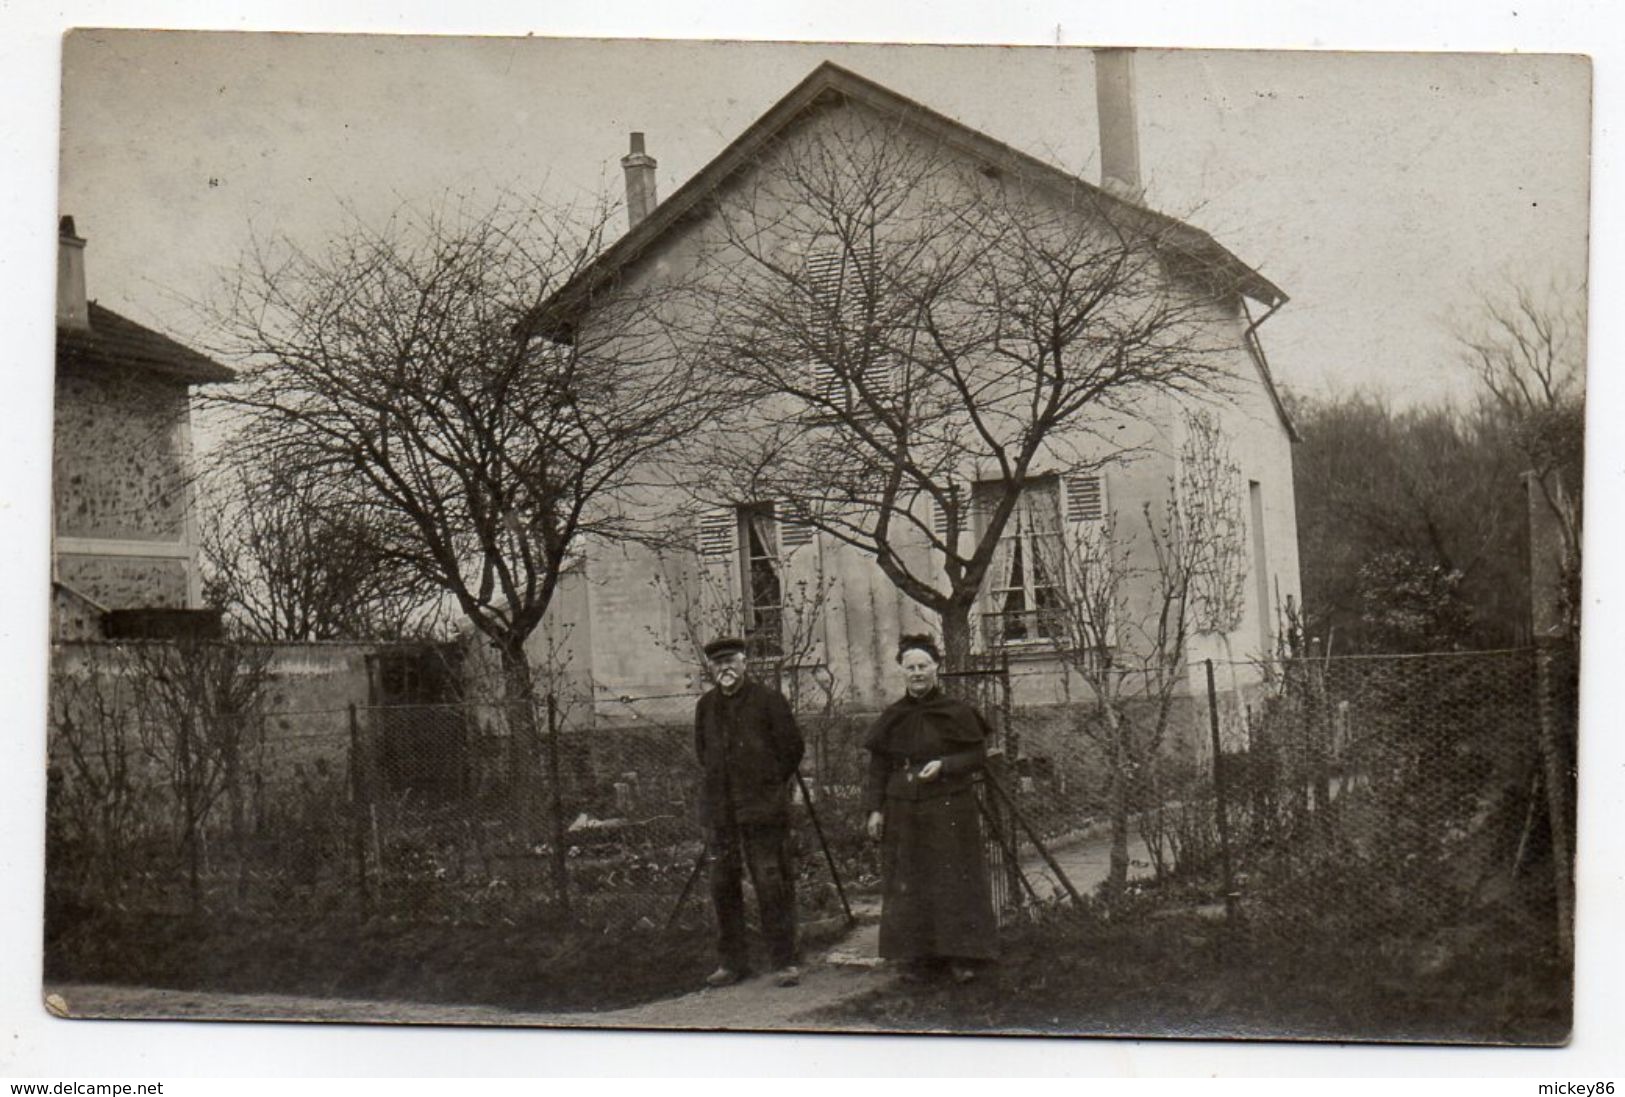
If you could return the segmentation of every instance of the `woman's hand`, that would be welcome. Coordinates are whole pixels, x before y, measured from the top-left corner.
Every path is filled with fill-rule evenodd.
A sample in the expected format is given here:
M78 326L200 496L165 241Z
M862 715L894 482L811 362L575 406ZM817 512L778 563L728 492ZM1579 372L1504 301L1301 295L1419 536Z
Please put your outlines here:
M875 810L868 815L866 827L868 836L873 840L879 841L883 830L883 813Z
M942 760L938 759L934 759L926 763L921 769L919 773L919 780L923 782L928 782L933 780L940 774L943 764Z

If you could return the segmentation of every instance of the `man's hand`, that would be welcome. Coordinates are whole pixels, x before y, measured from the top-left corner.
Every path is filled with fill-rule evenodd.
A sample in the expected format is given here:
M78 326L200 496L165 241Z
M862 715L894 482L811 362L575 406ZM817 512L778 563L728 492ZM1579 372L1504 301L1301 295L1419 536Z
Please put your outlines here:
M883 830L883 812L875 811L869 814L866 826L868 835L872 840L879 841Z
M942 760L938 759L934 759L926 763L921 769L919 773L919 780L923 782L928 782L935 779L940 773L943 765Z

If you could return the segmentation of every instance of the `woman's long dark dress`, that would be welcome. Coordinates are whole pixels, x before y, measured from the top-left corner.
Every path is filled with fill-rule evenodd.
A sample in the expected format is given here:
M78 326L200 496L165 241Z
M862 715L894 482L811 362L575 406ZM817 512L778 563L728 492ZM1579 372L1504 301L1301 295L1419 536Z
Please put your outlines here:
M884 894L879 950L883 958L901 960L936 958L991 959L996 955L996 927L973 778L986 760L987 725L975 708L934 691L920 698L907 696L885 709L864 742L871 755L866 794L866 809L883 812L882 871ZM920 768L935 758L944 762L938 777L926 783L918 779Z

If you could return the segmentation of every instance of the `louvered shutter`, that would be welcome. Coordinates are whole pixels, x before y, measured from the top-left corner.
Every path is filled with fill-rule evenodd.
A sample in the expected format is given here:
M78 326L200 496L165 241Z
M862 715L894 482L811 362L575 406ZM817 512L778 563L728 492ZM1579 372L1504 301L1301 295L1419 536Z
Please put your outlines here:
M1099 474L1074 473L1062 477L1064 526L1073 543L1073 558L1081 560L1086 554L1098 557L1100 553L1114 551L1105 541L1109 533L1107 488L1105 478ZM1116 645L1115 619L1106 621L1106 643Z
M827 579L823 568L821 543L812 526L787 524L781 518L778 530L786 651L793 654L798 665L822 665L827 662L826 623L828 614Z
M1106 514L1105 487L1104 479L1096 474L1073 474L1064 478L1066 519L1071 523L1092 522L1103 522Z
M738 544L738 512L732 508L719 508L701 513L697 522L698 582L699 586L697 602L703 619L692 626L704 634L696 638L703 643L716 634L728 633L739 634L741 627L740 570Z
M958 538L954 546L956 550L963 545L966 534L970 532L970 509L968 505L971 493L965 486L958 483L952 483L947 486L948 494L957 506L959 521ZM933 531L935 536L946 543L949 535L949 517L946 508L938 501L932 499L933 523Z
M868 262L839 248L823 248L811 252L806 259L807 279L812 298L810 330L820 350L812 364L814 389L827 399L844 400L850 396L835 364L837 353L858 353L864 337L861 327ZM862 383L872 397L880 400L889 399L895 392L895 362L882 354L863 368Z
M824 399L835 399L841 395L842 382L833 364L839 347L839 310L845 306L842 296L842 253L834 249L818 249L806 257L806 272L811 299L809 303L809 331L817 350L810 364L812 389Z
M896 370L893 360L888 356L883 355L871 363L864 369L864 384L871 396L878 401L889 401L895 393L896 377Z

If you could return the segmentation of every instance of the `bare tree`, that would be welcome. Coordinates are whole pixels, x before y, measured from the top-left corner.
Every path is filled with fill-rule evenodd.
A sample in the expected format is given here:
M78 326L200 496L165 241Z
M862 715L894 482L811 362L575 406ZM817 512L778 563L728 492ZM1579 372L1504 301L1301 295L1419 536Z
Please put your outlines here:
M1025 484L1037 473L1096 468L1125 449L1115 424L1164 414L1168 395L1220 393L1226 374L1208 325L1219 301L1235 294L1224 281L1175 277L1167 235L1177 225L1086 188L994 169L896 124L853 122L795 131L766 150L743 182L723 192L710 213L723 241L701 260L704 320L691 333L739 392L737 413L703 438L707 483L720 502L781 500L783 521L811 526L871 556L901 592L940 618L948 664L961 665L971 648L971 612ZM972 520L972 479L980 513Z
M1112 840L1108 890L1118 895L1127 883L1129 818L1132 801L1163 747L1173 704L1182 682L1189 682L1188 652L1191 636L1238 627L1246 576L1246 540L1241 473L1212 417L1199 413L1186 416L1187 427L1165 501L1142 506L1144 542L1114 514L1072 536L1046 539L1052 557L1048 569L1056 581L1050 634L1058 657L1074 671L1093 697L1093 711L1081 728L1100 748L1106 763Z
M1540 291L1523 282L1511 281L1500 292L1481 294L1477 317L1456 329L1465 362L1480 383L1482 419L1517 452L1551 515L1561 540L1559 569L1564 585L1562 611L1571 637L1578 634L1583 482L1584 399L1586 339L1586 285L1566 286L1556 281Z
M187 866L191 902L195 908L202 903L201 864L205 826L221 796L226 798L234 850L246 851L248 790L245 783L254 751L263 747L264 733L261 707L268 680L268 657L264 649L238 644L184 640L136 645L132 650L134 688L139 710L138 732L143 750L164 772L174 799L177 844ZM246 888L246 862L239 862L238 893Z
M1375 396L1351 395L1320 401L1294 400L1294 412L1304 441L1295 451L1294 470L1308 631L1331 651L1393 652L1501 646L1522 642L1528 630L1518 596L1521 553L1517 541L1523 524L1516 477L1523 467L1489 417L1446 406L1397 410Z
M234 633L256 641L303 641L345 639L387 639L434 634L440 602L416 572L391 555L392 533L347 505L326 474L321 478L306 470L261 464L251 452L252 464L237 463L246 455L240 449L207 480L211 504L200 521L200 550L206 602L225 610Z
M232 284L222 316L227 351L244 360L243 381L219 399L253 421L242 440L267 463L322 485L324 504L388 541L370 546L427 587L444 592L498 652L512 718L533 772L540 752L533 677L524 644L545 615L567 562L587 541L635 538L646 532L627 500L638 491L637 470L694 427L708 411L707 374L693 369L664 334L655 293L627 291L603 302L593 324L558 342L540 306L598 255L610 229L607 208L588 215L509 202L473 214L458 208L400 213L379 229L357 223L322 253L307 253L285 241L248 258Z
M703 646L718 635L746 636L754 632L732 590L733 577L707 567L694 550L676 547L662 551L650 585L660 603L669 607L675 628L669 638L662 630L648 629L653 641L690 667L696 678L710 674ZM825 616L833 606L835 582L820 567L788 585L776 574L772 581L783 588L775 592L772 627L777 644L752 650L753 671L767 675L781 689L796 712L815 704L828 714L836 698L836 682L827 668L816 665L814 659Z
M101 898L116 902L130 878L131 852L151 828L149 797L144 788L144 757L135 730L134 691L127 662L98 644L79 651L54 650L49 688L49 792L47 800L49 883L61 887L75 869Z

